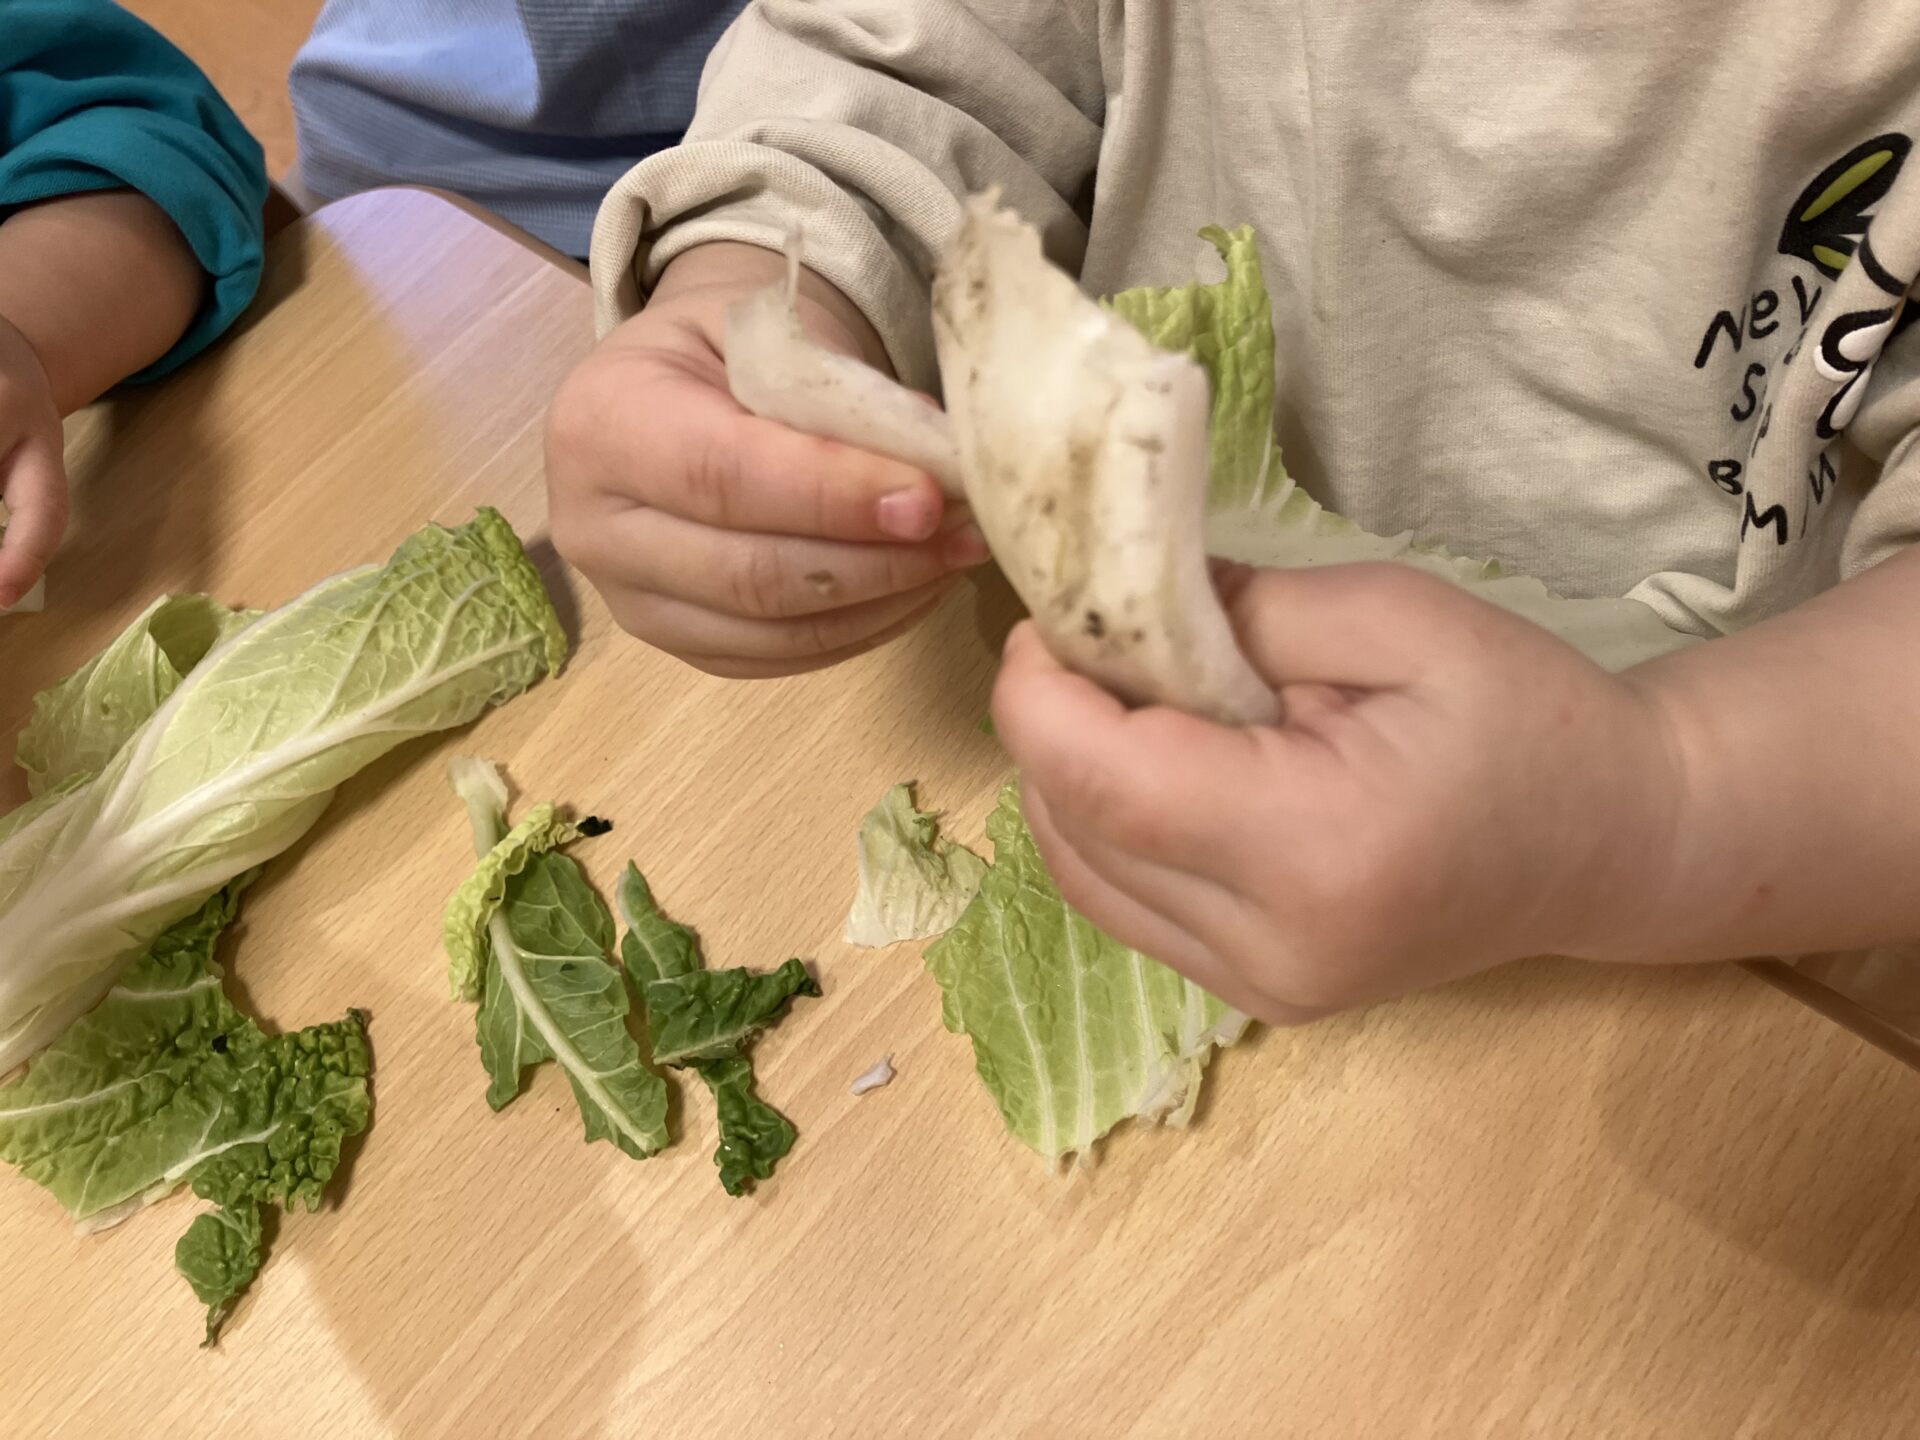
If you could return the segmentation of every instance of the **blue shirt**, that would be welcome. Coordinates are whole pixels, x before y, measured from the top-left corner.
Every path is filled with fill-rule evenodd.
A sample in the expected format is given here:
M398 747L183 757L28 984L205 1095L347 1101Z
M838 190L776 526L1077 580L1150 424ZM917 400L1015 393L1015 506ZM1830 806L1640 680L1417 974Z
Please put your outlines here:
M258 287L263 261L263 212L268 186L261 148L198 68L156 31L108 0L0 0L0 220L22 205L74 194L129 188L143 193L172 218L210 278L208 298L187 334L166 356L135 379L150 379L169 372L206 347L245 309Z
M597 208L609 188L638 161L679 141L691 119L702 68L710 49L746 0L329 0L292 70L291 86L299 133L301 181L324 200L385 184L418 183L458 192L571 256L585 257Z

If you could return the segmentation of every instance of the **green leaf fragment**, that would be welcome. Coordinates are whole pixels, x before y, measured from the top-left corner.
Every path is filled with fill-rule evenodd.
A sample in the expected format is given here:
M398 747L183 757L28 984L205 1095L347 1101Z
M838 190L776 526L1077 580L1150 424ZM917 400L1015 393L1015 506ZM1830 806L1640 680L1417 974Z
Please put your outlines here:
M444 931L449 952L477 937L480 949L471 957L480 985L477 1037L490 1082L486 1099L499 1112L521 1093L528 1068L552 1060L565 1072L584 1121L586 1141L608 1140L634 1159L654 1155L668 1143L666 1082L646 1067L626 1022L631 1003L623 973L610 959L614 936L613 918L576 863L551 849L578 834L548 806L537 807L520 826L506 832L507 788L495 766L466 758L449 767L454 787L467 806L481 864L449 903Z
M561 817L552 804L538 804L482 857L478 866L449 900L443 915L443 942L449 956L449 985L455 1000L473 1001L481 997L489 923L504 901L509 880L524 871L536 857L569 844L579 837L578 827Z
M700 971L652 981L643 990L654 1057L659 1063L676 1067L735 1056L753 1036L778 1020L794 996L819 997L821 990L802 961L792 958L771 974L739 968L720 971Z
M751 1062L743 1056L700 1063L694 1067L716 1101L720 1140L714 1156L726 1194L737 1197L748 1192L754 1182L770 1179L777 1162L792 1149L797 1131L788 1120L754 1093L755 1078Z
M643 874L630 862L622 879L617 899L627 931L622 943L622 958L637 988L644 994L648 985L657 980L677 978L703 969L697 937L691 929L670 919L661 911Z
M627 932L621 943L624 964L645 1001L654 1057L659 1063L696 1071L716 1101L720 1140L714 1156L725 1191L734 1197L748 1193L754 1182L770 1178L778 1161L790 1151L797 1135L791 1122L755 1094L755 1075L745 1049L754 1034L777 1020L795 995L820 995L819 987L801 962L793 959L772 975L757 975L749 970L705 971L695 932L662 913L644 876L630 863L619 887L618 904Z
M987 826L996 857L973 903L957 926L928 950L927 966L942 987L944 1023L972 1040L978 1071L1012 1133L1049 1160L1087 1152L1098 1139L1128 1118L1156 1118L1184 1124L1198 1098L1204 1066L1214 1046L1234 1043L1245 1028L1245 1018L1176 973L1107 937L1066 904L1054 885L1020 813L1016 785L1007 786Z
M259 1269L259 1206L318 1208L348 1139L365 1130L372 1116L364 1016L269 1037L227 1000L213 949L236 912L248 875L215 894L197 913L167 930L96 1007L38 1055L20 1079L0 1089L0 1158L42 1186L86 1229L110 1225L186 1184L231 1214L216 1231L196 1221L178 1255L197 1292L220 1293L222 1310ZM256 1235L242 1245L249 1210ZM209 1315L210 1340L223 1316Z
M621 972L605 958L613 943L613 919L576 864L564 855L536 855L524 871L508 882L504 904L490 925L490 949L477 1028L483 1061L491 1079L487 1100L497 1112L518 1096L527 1067L550 1059L558 1062L566 1075L584 1120L586 1141L609 1140L634 1159L653 1155L669 1143L665 1081L646 1068L625 1022L631 1003Z
M1261 505L1284 482L1273 440L1276 385L1275 347L1271 307L1252 227L1229 230L1211 226L1201 236L1215 246L1227 268L1226 280L1167 289L1143 288L1118 293L1106 303L1161 349L1189 354L1207 371L1211 385L1209 493L1213 507L1242 509Z
M220 1208L198 1216L176 1245L175 1258L177 1270L187 1279L198 1299L208 1307L204 1348L215 1346L221 1329L239 1296L251 1286L263 1262L263 1229L260 1205L244 1202L235 1208Z

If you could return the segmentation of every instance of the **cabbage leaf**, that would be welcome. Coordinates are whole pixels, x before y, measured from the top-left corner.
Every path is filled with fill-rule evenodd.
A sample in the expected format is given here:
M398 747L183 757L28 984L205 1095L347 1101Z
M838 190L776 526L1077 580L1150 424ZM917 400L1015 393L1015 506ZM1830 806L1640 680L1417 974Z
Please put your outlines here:
M790 1151L797 1135L791 1122L756 1094L753 1066L745 1051L754 1034L777 1020L795 995L819 996L820 990L800 961L793 959L769 976L742 969L706 971L695 932L664 915L642 873L630 863L620 883L617 902L628 931L622 942L623 961L646 1005L654 1057L659 1063L694 1070L715 1098L720 1140L714 1156L725 1192L737 1197L771 1176L778 1161Z
M106 1228L185 1185L220 1208L195 1220L177 1250L176 1261L208 1308L207 1341L211 1345L234 1299L250 1284L261 1263L261 1206L318 1208L347 1141L370 1123L369 1058L363 1015L269 1037L227 1000L214 951L249 877L240 877L158 938L147 955L123 974L101 1002L36 1057L20 1079L0 1089L0 1158L43 1186L85 1231Z
M850 944L872 948L936 936L952 927L976 893L987 866L975 853L939 835L938 816L916 809L910 783L893 786L863 821L857 836L858 888L844 936Z
M586 1141L607 1140L633 1158L648 1158L669 1144L665 1081L646 1067L625 1021L632 1007L623 974L609 958L614 938L613 918L574 860L551 850L523 847L520 862L499 886L483 883L480 920L484 935L477 1037L490 1082L486 1099L497 1112L519 1097L527 1069L546 1060L556 1062L567 1077L585 1125ZM463 759L450 768L456 789L468 806L483 876L500 872L491 862L508 844L504 784L486 763ZM450 903L450 913L472 897L471 881Z
M1198 1101L1203 1070L1215 1046L1235 1043L1247 1024L1246 1018L1154 960L1113 940L1068 906L1054 885L1021 814L1016 786L1009 784L986 825L995 858L974 901L959 923L929 949L926 964L943 991L946 1028L971 1038L978 1072L1012 1133L1050 1161L1085 1153L1114 1126L1130 1118L1160 1119L1184 1126Z
M90 780L69 779L0 824L0 1075L17 1067L86 1013L170 925L193 913L226 884L288 848L316 822L340 782L409 739L462 725L560 667L566 644L540 579L504 518L486 509L457 530L431 525L406 541L388 563L338 575L221 639L168 693ZM31 752L47 775L79 765L49 745ZM131 683L143 704L167 681L150 674ZM86 709L86 681L65 702Z
M159 598L103 651L74 674L35 698L33 715L17 740L16 759L28 776L29 794L37 797L77 777L90 778L99 772L220 640L258 618L255 612L236 612L201 594Z
M1497 563L1456 557L1409 534L1377 536L1324 508L1287 476L1273 438L1276 363L1270 304L1253 230L1204 230L1226 265L1226 278L1218 283L1124 291L1106 302L1157 346L1190 355L1207 374L1211 398L1206 549L1216 557L1265 568L1298 568L1370 561L1392 561L1423 569L1552 632L1608 669L1618 671L1695 642L1693 637L1670 629L1648 605L1625 598L1564 598L1537 580L1505 572Z

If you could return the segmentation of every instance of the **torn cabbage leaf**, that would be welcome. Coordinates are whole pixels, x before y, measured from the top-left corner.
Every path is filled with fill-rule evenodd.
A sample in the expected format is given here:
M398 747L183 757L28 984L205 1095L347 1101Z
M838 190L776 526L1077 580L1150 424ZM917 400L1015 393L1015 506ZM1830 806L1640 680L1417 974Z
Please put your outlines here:
M1191 1116L1212 1049L1236 1042L1246 1027L1246 1018L1149 957L1113 941L1067 905L1053 884L1020 811L1016 785L1008 785L986 826L995 856L978 894L959 923L929 949L926 964L943 991L943 1017L948 1029L970 1037L978 1071L1012 1133L1050 1161L1085 1153L1116 1125L1130 1118L1162 1119L1183 1126Z
M260 1206L243 1203L234 1208L217 1208L197 1216L176 1246L175 1265L208 1311L203 1349L214 1346L234 1303L251 1285L262 1265L264 1230Z
M915 808L911 783L893 786L863 821L857 836L859 875L856 895L844 936L850 944L874 948L936 936L951 928L973 898L987 867L980 857L940 835L937 816Z
M285 850L312 827L343 780L411 738L462 725L560 667L566 644L542 582L504 518L486 509L456 530L431 525L405 542L388 563L339 574L226 638L183 678L92 779L30 802L25 818L0 819L0 1076L29 1058L95 1004L166 928L193 912L228 882Z
M228 1001L213 949L236 912L243 876L162 935L96 1006L37 1056L18 1080L0 1088L0 1158L46 1189L84 1231L106 1228L186 1184L219 1209L194 1221L176 1254L176 1262L209 1309L207 1339L212 1343L232 1302L251 1282L261 1263L261 1206L318 1208L348 1139L366 1129L372 1115L364 1017L354 1011L341 1021L269 1037Z
M819 996L819 988L798 959L769 976L745 970L706 971L694 931L664 915L642 873L630 862L621 882L617 902L628 931L622 942L623 963L645 1002L654 1056L659 1063L693 1069L716 1100L719 1141L714 1157L725 1192L738 1197L772 1176L777 1162L790 1152L797 1136L791 1122L756 1094L754 1069L745 1049L754 1034L777 1020L795 995Z
M740 968L717 971L701 970L649 980L643 991L654 1058L658 1063L676 1067L723 1060L737 1055L756 1034L779 1020L794 996L819 996L821 991L802 961L791 958L773 972L759 973Z
M631 1004L623 975L609 958L615 936L612 916L572 858L523 845L518 863L497 887L490 877L478 888L483 944L477 1038L490 1080L487 1101L498 1112L520 1095L528 1068L549 1060L559 1064L573 1091L590 1143L604 1138L635 1159L652 1156L669 1144L666 1085L644 1062L626 1023ZM493 766L466 759L449 768L456 790L467 805L483 876L502 874L494 859L509 841L505 809L506 787ZM455 894L448 911L462 907L476 891L471 881Z

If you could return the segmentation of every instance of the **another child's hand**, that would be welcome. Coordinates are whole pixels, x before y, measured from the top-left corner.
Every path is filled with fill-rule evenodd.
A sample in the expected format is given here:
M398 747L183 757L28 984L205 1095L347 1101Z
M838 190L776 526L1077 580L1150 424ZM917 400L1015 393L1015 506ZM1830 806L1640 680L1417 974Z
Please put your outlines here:
M1523 956L1552 953L1608 958L1637 954L1636 924L1663 883L1683 787L1678 749L1657 704L1542 630L1406 567L1371 564L1318 571L1236 573L1224 587L1246 653L1281 692L1287 717L1278 728L1231 730L1165 708L1134 711L1055 662L1029 625L1013 635L993 705L997 730L1022 770L1028 820L1064 896L1107 932L1173 966L1248 1014L1291 1023L1453 979Z
M10 517L4 538L0 540L0 610L14 605L36 584L64 534L69 510L61 417L45 370L31 343L11 324L0 316L0 499L5 501Z
M725 314L732 303L785 273L781 257L745 246L713 245L690 251L670 266L648 308L618 329L566 382L554 403L547 434L550 505L555 546L594 583L623 629L704 670L737 678L790 674L830 664L882 643L930 611L958 572L988 559L977 528L946 504L933 478L912 467L751 416L730 397L723 358ZM816 278L802 294L802 318L817 339L844 352L885 362L858 312Z

